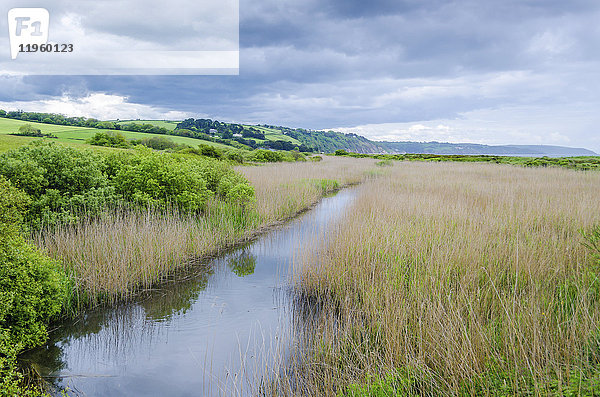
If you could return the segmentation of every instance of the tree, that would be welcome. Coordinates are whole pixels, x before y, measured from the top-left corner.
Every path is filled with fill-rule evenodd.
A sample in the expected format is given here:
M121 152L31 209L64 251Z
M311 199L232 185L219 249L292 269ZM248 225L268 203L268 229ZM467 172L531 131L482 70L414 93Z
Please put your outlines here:
M37 128L30 124L25 124L21 126L20 126L18 132L19 130L19 135L34 136L39 136L39 137L43 136L41 132L41 129Z

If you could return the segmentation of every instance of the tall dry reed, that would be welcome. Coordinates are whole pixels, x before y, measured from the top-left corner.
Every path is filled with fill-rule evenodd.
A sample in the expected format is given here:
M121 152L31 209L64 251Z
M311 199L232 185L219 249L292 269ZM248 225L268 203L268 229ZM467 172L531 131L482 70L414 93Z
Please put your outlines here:
M400 163L385 177L368 181L345 218L333 227L320 245L308 247L297 262L295 286L298 302L320 312L316 322L311 315L300 316L300 336L292 365L282 368L272 379L276 394L333 395L347 391L346 385L370 383L368 376L392 374L387 383L403 394L428 395L500 395L585 393L600 392L600 308L599 263L593 263L579 233L600 222L600 173L550 169L532 169L490 164Z
M218 202L211 202L203 217L180 213L174 209L169 211L145 210L115 210L99 218L88 218L74 225L61 225L48 230L43 230L35 236L36 245L44 248L52 257L60 259L73 280L80 304L103 301L112 301L130 297L141 289L148 288L194 258L202 258L216 254L220 250L248 236L248 228L260 223L250 215L245 220L230 211L222 211Z
M374 168L375 161L371 159L359 159L325 156L322 161L316 163L312 162L278 163L260 166L242 167L236 168L250 181L256 192L256 199L255 208L266 223L283 220L288 218L309 207L332 190L343 186L362 182ZM319 183L326 181L336 181L337 185Z
M207 211L202 215L181 214L175 210L113 211L101 218L85 219L76 225L64 225L42 231L34 236L36 244L47 251L50 256L60 259L75 282L75 289L80 303L117 300L127 298L141 290L148 288L176 270L189 264L190 260L214 255L223 249L252 237L276 222L284 220L309 207L335 186L329 183L323 183L323 179L337 181L339 185L358 182L366 178L366 172L373 164L373 160L357 161L335 158L329 158L319 163L278 164L237 168L254 185L256 192L256 201L241 211L216 200L209 203Z

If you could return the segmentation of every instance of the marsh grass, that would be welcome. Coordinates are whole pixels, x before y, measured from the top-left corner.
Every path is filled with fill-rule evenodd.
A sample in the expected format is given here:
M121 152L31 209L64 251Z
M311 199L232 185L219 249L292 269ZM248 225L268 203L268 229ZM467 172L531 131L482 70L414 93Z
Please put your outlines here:
M247 231L259 225L258 215L250 210L226 205L215 200L209 203L203 216L179 212L174 208L168 211L151 209L139 210L117 209L109 211L101 217L86 218L75 225L62 225L41 231L35 235L36 244L44 248L53 257L61 260L75 284L74 304L78 307L89 303L110 302L127 298L158 282L184 264L193 259L201 259L215 254L237 241L248 237Z
M181 213L174 208L162 209L131 210L120 208L109 210L102 216L87 217L81 216L82 221L74 225L64 224L43 229L33 236L35 243L53 257L61 260L76 286L68 306L76 308L101 303L110 303L129 298L159 282L174 272L200 260L216 255L228 248L253 238L258 234L308 208L326 194L344 185L362 181L374 161L369 159L358 162L354 159L328 159L318 163L304 163L282 164L248 167L240 167L238 171L245 175L255 187L256 199L253 203L243 206L231 205L216 199L211 200L202 214Z
M325 195L345 186L360 183L370 176L375 160L369 159L359 159L326 157L318 162L271 164L258 167L240 167L236 169L247 178L255 189L256 199L254 207L266 224L287 219L310 207Z
M263 393L285 395L395 395L591 395L600 393L600 289L594 259L580 231L589 230L600 221L600 174L559 169L531 169L489 164L403 163L395 165L389 175L368 181L347 216L326 232L328 237L306 248L296 263L295 297L315 310L312 316L300 316L294 357L271 376Z

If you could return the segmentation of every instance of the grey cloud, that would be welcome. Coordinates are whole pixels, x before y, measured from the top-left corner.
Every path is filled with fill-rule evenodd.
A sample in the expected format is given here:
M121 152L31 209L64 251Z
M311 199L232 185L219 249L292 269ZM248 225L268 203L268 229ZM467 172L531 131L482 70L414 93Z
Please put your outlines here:
M600 5L595 1L514 0L504 1L403 1L381 0L370 2L354 0L257 0L240 4L240 76L134 77L26 77L13 84L0 79L0 99L19 96L50 97L66 92L83 96L90 92L103 92L129 96L130 101L229 120L279 124L312 128L459 118L463 114L481 109L528 109L536 121L535 130L541 132L544 117L561 117L560 109L567 106L572 117L572 103L582 103L582 109L590 110L599 103L600 29ZM121 35L134 34L141 39L158 40L154 32L136 28L131 31L117 31ZM182 40L178 29L164 35L163 40ZM568 134L568 124L548 121L548 126L559 125L563 130L556 133ZM580 138L588 123L582 123L574 134ZM148 19L158 18L156 12L148 12ZM527 121L519 115L518 121ZM540 112L546 108L553 112Z

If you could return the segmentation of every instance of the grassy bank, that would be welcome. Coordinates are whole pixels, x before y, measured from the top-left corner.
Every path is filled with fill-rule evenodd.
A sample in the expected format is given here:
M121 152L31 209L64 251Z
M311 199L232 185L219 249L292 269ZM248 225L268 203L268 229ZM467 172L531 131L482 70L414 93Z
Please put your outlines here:
M598 258L593 257L580 231L588 231L600 222L599 202L600 174L559 169L528 168L481 164L398 163L388 176L368 181L347 217L328 232L320 245L308 247L299 259L295 286L297 304L305 309L299 317L299 329L309 329L299 336L296 352L298 365L283 367L271 385L278 394L319 395L589 395L600 393L600 295ZM318 309L318 315L305 314Z
M60 260L76 284L74 299L78 306L127 298L152 285L179 268L187 266L192 260L210 257L231 246L254 237L257 233L308 208L329 192L343 185L362 181L373 164L371 160L361 161L331 158L319 163L312 162L243 167L237 168L237 172L246 177L255 190L254 200L242 206L233 206L215 198L208 201L202 214L178 211L175 207L167 211L151 209L113 211L101 217L90 217L72 224L62 224L41 230L34 234L36 244L41 247L52 257Z

